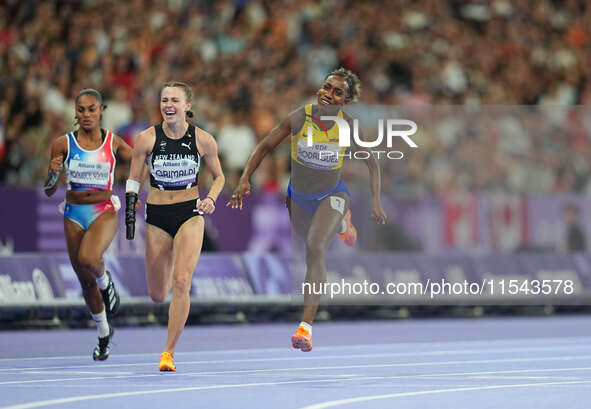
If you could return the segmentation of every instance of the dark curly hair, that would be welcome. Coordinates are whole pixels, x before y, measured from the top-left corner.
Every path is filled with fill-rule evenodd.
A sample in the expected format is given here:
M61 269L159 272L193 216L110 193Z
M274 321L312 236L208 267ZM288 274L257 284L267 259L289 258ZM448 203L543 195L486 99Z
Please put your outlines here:
M325 79L331 76L338 76L344 79L348 86L349 92L347 96L351 101L357 101L361 93L361 84L359 79L357 75L351 71L341 67L331 72L327 75Z

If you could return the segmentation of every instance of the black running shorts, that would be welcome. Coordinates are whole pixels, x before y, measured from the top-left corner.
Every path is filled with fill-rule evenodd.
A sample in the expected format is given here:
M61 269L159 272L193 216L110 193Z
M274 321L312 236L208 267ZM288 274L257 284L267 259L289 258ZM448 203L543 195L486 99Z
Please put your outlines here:
M173 239L184 222L195 216L203 216L203 214L196 209L196 199L188 201L165 205L146 204L146 223L156 226L167 232Z

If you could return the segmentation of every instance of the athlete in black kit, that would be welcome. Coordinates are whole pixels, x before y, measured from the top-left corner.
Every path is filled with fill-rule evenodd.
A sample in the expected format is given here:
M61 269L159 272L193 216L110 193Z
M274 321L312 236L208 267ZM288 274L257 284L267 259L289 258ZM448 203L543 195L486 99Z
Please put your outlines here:
M160 356L159 371L175 371L173 356L175 348L188 316L190 305L190 290L193 273L200 255L204 232L204 214L214 213L216 200L224 185L225 181L217 153L217 144L210 134L188 123L186 117L192 117L191 107L192 91L185 83L173 81L165 83L161 91L160 106L163 122L140 132L134 147L129 180L126 187L126 218L128 239L133 239L135 218L135 205L144 164L149 166L151 186L146 205L146 251L145 256L147 285L150 296L156 302L163 302L172 288L173 293L169 311L168 336L164 352ZM209 192L203 200L199 199L197 180L202 158L214 178Z

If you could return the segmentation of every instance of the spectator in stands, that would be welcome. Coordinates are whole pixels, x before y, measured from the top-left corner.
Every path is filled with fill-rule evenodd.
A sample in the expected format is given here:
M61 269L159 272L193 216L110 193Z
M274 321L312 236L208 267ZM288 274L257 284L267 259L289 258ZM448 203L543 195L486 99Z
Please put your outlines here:
M391 1L360 2L236 1L215 2L123 2L90 0L79 2L7 2L0 12L0 113L4 147L0 140L0 182L32 186L41 182L44 172L29 164L38 151L27 149L22 135L34 134L39 146L48 147L54 136L45 125L54 119L48 111L65 114L65 127L71 125L72 99L78 89L93 85L122 106L123 118L113 118L115 124L129 124L132 100L152 101L159 97L157 85L174 76L197 86L200 96L195 102L209 130L216 133L223 126L222 118L240 109L248 120L245 124L261 139L270 123L276 123L312 92L319 74L340 64L357 73L365 83L365 103L380 104L404 103L413 104L585 104L591 101L591 32L584 22L591 21L591 7L583 0L563 2L469 2L418 0L394 8ZM470 141L476 156L424 144L413 169L402 169L400 174L411 171L412 177L401 177L394 190L399 194L434 193L455 188L459 180L468 190L498 188L539 193L572 191L583 192L590 183L584 169L576 183L553 182L561 176L561 165L554 156L555 133L530 133L522 138L537 138L527 156L515 161L502 157L504 146L494 144L496 136L477 138L460 132L454 146L464 146ZM590 138L579 138L575 146L573 140L563 145L565 157L591 157ZM450 179L433 181L432 168L442 161L464 164L450 170ZM514 168L521 175L529 175L525 181L506 177ZM313 55L323 56L309 62L303 60ZM591 123L584 120L587 134ZM149 111L150 122L157 122Z

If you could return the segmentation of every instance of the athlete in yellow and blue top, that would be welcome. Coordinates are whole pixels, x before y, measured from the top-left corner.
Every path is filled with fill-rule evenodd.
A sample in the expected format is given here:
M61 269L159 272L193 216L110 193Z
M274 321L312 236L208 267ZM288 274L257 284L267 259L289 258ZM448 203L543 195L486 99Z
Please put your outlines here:
M250 194L249 179L267 153L289 136L292 144L291 157L291 178L288 190L287 205L291 216L292 226L306 242L306 282L317 285L326 281L325 253L331 240L337 232L347 245L354 245L357 233L351 222L351 213L349 209L350 194L340 174L346 148L339 145L339 130L335 121L320 121L321 116L343 117L353 129L353 120L342 111L343 106L357 99L360 92L359 78L350 71L341 68L330 73L317 93L317 105L309 104L293 112L261 141L250 156L236 189L227 205L241 209L243 196ZM292 339L292 346L305 352L312 350L312 325L319 302L319 295L304 294L304 309L302 321ZM352 148L369 152L365 161L368 167L373 201L372 216L377 223L384 224L387 219L380 202L380 174L378 165L370 149L358 146L352 142Z
M335 124L328 129L322 121L312 115L313 105L308 103L304 108L305 116L304 124L296 131L292 137L292 143L291 154L292 160L303 166L320 170L335 170L342 167L346 147L339 146L339 133L338 126ZM343 118L343 112L339 109L336 117Z

